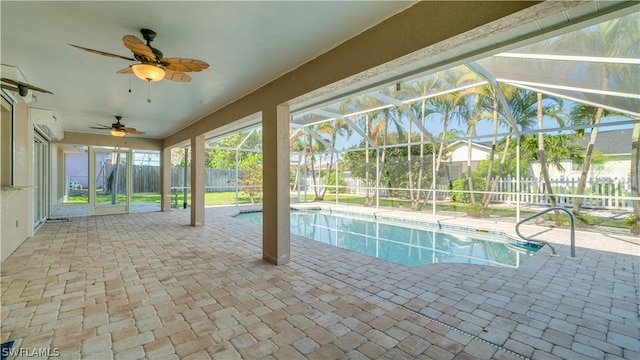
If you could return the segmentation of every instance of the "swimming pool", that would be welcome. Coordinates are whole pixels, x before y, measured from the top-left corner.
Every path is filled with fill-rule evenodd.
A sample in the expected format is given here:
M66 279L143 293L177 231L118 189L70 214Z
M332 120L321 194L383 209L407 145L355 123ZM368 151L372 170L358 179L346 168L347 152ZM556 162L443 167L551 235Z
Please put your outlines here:
M291 233L342 248L412 267L436 263L464 263L517 268L541 247L534 244L513 242L506 236L498 233L485 234L474 231L460 231L464 228L442 229L435 224L413 222L409 225L388 219L383 219L372 216L360 216L352 214L312 210L291 210ZM262 211L239 213L236 218L256 224L262 224Z

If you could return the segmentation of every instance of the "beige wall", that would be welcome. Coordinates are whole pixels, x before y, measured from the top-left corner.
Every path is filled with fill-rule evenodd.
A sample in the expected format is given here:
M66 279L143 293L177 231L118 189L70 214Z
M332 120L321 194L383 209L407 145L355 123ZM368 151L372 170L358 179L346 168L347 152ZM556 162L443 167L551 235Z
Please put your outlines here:
M33 189L9 190L3 190L1 200L2 206L1 215L0 244L0 257L2 262L17 249L20 244L25 241L32 232L33 223L30 219ZM14 104L14 176L14 187L32 186L31 173L31 146L33 139L33 130L29 122L27 106L22 103Z

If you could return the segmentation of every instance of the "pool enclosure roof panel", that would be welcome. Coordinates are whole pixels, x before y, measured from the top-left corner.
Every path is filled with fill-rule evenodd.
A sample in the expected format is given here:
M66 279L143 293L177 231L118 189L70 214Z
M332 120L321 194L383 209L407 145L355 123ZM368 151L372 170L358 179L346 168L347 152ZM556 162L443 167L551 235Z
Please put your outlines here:
M449 93L458 94L468 88L485 84L487 79L477 73L484 73L498 84L506 84L589 105L615 111L631 116L640 116L640 12L635 12L605 21L505 52L496 54L465 65L457 66L447 70L422 74L407 80L369 90L361 94L325 105L317 109L294 114L292 118L292 125L314 126L324 121L347 117L355 119L369 111L385 109ZM443 79L458 78L447 85ZM551 23L556 23L558 19L544 19ZM545 24L533 24L529 26L545 27ZM521 28L513 31L527 31ZM442 82L435 87L437 81Z
M497 81L558 96L594 106L601 107L635 116L640 116L640 17L634 13L526 46L476 61L478 64L494 75Z

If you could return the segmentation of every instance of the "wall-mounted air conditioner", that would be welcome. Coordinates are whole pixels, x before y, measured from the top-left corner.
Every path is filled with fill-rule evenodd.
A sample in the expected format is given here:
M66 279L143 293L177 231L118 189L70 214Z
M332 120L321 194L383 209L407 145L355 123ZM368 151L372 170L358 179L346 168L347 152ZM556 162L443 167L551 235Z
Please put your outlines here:
M52 110L47 109L29 108L29 114L31 123L52 140L55 141L61 141L64 137L64 131L60 123Z

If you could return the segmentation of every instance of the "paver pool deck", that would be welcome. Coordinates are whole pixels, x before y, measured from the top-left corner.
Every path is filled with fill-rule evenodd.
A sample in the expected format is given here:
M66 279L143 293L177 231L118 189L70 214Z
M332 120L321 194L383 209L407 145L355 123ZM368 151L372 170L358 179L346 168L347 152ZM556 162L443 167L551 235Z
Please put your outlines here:
M13 348L57 348L62 359L91 358L212 359L303 359L421 358L426 359L599 359L640 359L640 323L639 319L640 249L637 237L576 232L576 258L569 258L569 231L524 225L524 233L535 233L558 248L559 256L552 256L548 247L544 247L517 269L461 264L434 264L411 268L295 236L291 240L291 262L277 267L262 260L262 227L229 217L239 207L209 207L204 227L189 227L189 211L153 212L118 215L70 217L68 221L46 223L1 265L1 341L15 341ZM432 220L513 232L513 224L428 216ZM424 214L340 206L331 207L376 212L386 211L386 215L425 218Z

